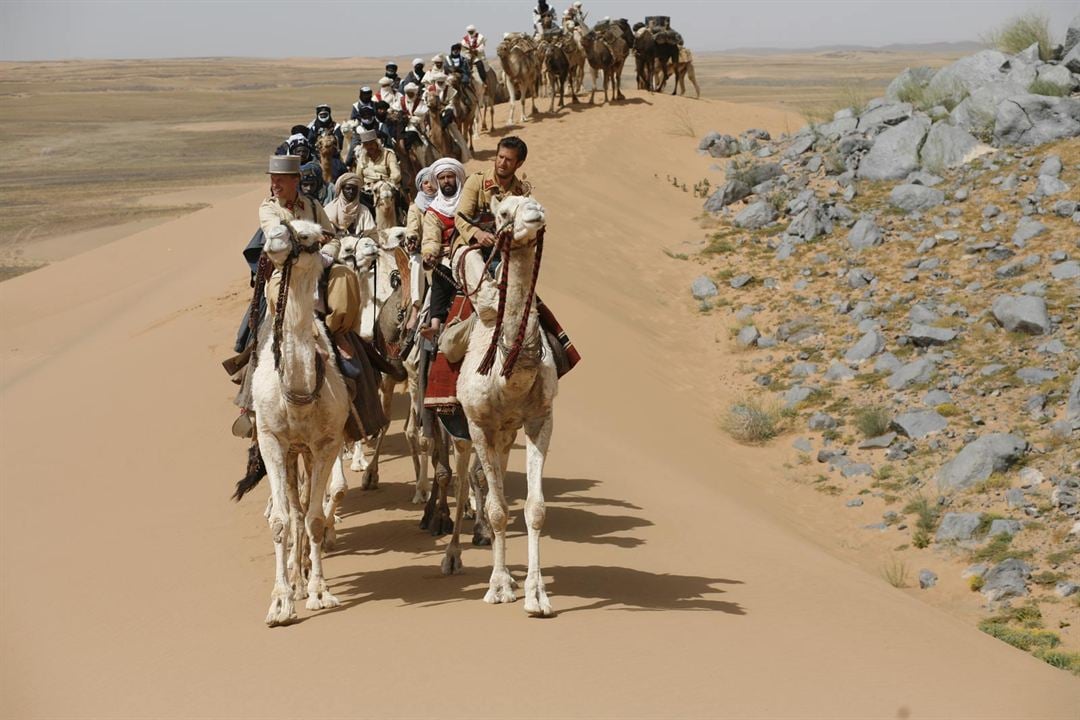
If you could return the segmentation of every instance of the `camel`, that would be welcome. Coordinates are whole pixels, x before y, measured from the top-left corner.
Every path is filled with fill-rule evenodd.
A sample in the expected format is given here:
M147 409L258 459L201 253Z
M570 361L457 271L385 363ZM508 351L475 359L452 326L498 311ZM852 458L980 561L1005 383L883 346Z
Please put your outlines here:
M543 40L540 44L541 63L551 88L551 99L548 113L554 112L555 91L558 90L560 108L565 107L564 96L565 86L569 81L573 104L577 104L578 100L573 85L571 61L564 45L574 43L572 39L568 36Z
M696 80L693 63L693 56L691 50L680 46L678 60L675 67L675 82L680 94L685 95L686 93L685 81L688 77L695 90L695 97L700 99L700 90Z
M668 28L660 28L654 32L656 67L658 71L662 73L662 78L657 86L657 91L662 91L669 76L676 74L678 65L680 49L682 45L682 38L680 34ZM676 94L677 87L672 94Z
M307 596L307 608L313 610L334 607L340 603L329 591L323 575L322 552L325 528L324 507L322 503L329 473L341 446L350 403L343 378L334 361L334 352L325 328L315 321L314 293L323 269L318 252L323 231L317 223L298 221L268 234L263 254L278 270L282 279L270 323L261 323L253 362L252 397L256 423L257 450L270 481L270 510L268 518L275 551L276 577L266 621L269 626L285 625L295 619L294 600ZM260 474L252 472L237 485L237 501L258 483ZM303 585L303 548L307 545L310 567L306 589ZM302 492L298 457L302 456L307 473L307 493ZM291 541L291 558L286 559L286 543ZM307 537L301 537L301 514Z
M428 108L428 136L435 148L438 157L453 157L467 163L471 158L469 148L461 136L455 121L448 122L444 126L444 115L453 108L447 104L440 95L438 87L432 84L425 91L425 102Z
M564 43L563 48L566 53L571 66L571 88L574 93L581 93L587 61L582 44L582 39L589 28L570 22L566 31L567 42Z
M479 101L473 86L469 90L463 86L461 73L451 73L447 81L450 88L452 97L451 106L454 112L454 122L457 132L455 138L463 148L463 155L462 162L468 162L471 158L471 153L474 149L473 136L473 131L475 116Z
M530 36L520 33L508 33L500 43L497 52L510 95L510 109L508 123L514 124L515 104L519 95L521 100L521 118L523 122L529 120L525 108L526 93L531 94L532 102L532 111L536 112L535 100L537 84L541 73L536 44Z
M474 65L473 76L473 85L478 91L478 102L475 121L478 126L473 129L477 132L488 131L487 117L490 113L490 127L493 132L495 128L495 106L497 102L497 95L498 83L495 71L489 65L486 70L487 79L485 83L480 78L479 74Z
M322 135L316 140L315 147L317 153L324 182L332 185L334 181L334 162L335 158L340 164L340 150L337 145L337 141L332 133L327 133Z
M397 226L398 220L396 195L394 185L387 180L379 180L371 185L369 189L372 194L374 204L376 227L381 232Z
M593 85L589 103L594 103L596 80L598 73L603 72L603 89L605 102L609 102L608 91L609 84L612 90L612 99L625 99L621 91L621 72L627 56L633 43L633 35L626 21L615 21L605 20L598 23L583 37L583 48L592 71Z
M543 581L539 561L539 539L545 516L542 482L543 467L552 431L552 404L557 391L557 374L551 349L539 323L535 297L535 283L542 251L542 232L545 222L544 209L530 197L511 196L493 206L501 255L500 282L487 278L481 254L461 249L456 259L459 283L465 288L478 288L473 305L478 313L458 380L457 393L468 422L470 434L486 480L487 496L484 505L493 535L493 569L484 601L493 604L515 601L514 582L506 566L505 549L508 507L503 491L509 452L519 429L524 428L526 438L527 494L525 516L528 535L528 572L525 582L525 611L531 616L549 616L553 614Z
M634 41L633 50L635 61L635 69L638 89L652 91L652 85L655 61L655 38L650 28L643 23L634 26Z

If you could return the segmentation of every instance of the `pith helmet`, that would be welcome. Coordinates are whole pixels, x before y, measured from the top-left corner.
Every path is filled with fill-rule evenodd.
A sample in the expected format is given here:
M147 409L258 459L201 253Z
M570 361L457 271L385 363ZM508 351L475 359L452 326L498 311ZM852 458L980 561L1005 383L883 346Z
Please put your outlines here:
M276 174L299 175L301 157L293 155L270 156L267 174Z

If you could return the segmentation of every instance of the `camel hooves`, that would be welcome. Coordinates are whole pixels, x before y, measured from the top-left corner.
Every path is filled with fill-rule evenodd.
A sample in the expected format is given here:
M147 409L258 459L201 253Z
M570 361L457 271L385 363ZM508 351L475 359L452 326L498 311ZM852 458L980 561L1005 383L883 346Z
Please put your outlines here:
M456 554L447 554L443 559L441 565L442 574L447 576L457 574L461 574L464 570L464 566L460 556L460 551Z
M479 530L475 530L472 540L472 545L479 547L491 546L492 542L492 538Z
M379 475L376 469L373 472L373 466L369 466L365 471L361 481L360 489L365 491L379 488Z

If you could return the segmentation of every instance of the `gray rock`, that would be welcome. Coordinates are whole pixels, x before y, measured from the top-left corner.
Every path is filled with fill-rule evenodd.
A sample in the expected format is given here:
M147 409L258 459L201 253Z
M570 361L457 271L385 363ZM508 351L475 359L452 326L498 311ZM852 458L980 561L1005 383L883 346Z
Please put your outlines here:
M995 519L991 521L991 525L988 533L988 537L1005 534L1008 535L1016 535L1021 529L1021 525L1020 521L1013 519Z
M860 443L858 449L884 449L889 447L897 437L897 433L893 432L889 432L882 435L867 439Z
M1057 280L1063 280L1074 279L1080 277L1080 262L1076 261L1068 261L1059 264L1051 268L1050 275Z
M988 377L998 373L1005 369L1006 365L995 363L983 367L980 369L979 374L984 377Z
M938 485L943 490L952 490L966 488L988 479L993 472L1003 472L1015 462L1027 451L1028 443L1021 437L1012 434L992 433L978 438L965 446L955 457L940 468L937 474Z
M755 278L750 274L740 274L733 277L729 282L730 286L735 289L739 289L750 283Z
M831 416L822 412L815 412L809 419L808 423L809 429L817 431L824 430L833 429L837 427L837 421Z
M917 303L912 306L908 312L908 319L914 324L930 324L940 319L939 315L927 306L921 303Z
M1049 155L1042 164L1038 172L1038 176L1049 176L1055 178L1059 177L1063 167L1060 156L1056 155Z
M943 99L950 98L957 102L966 94L972 93L982 86L1005 77L1001 69L1009 58L1004 54L995 50L984 50L956 61L940 69L929 82L927 88L930 94Z
M868 476L873 474L873 467L867 463L852 463L845 466L841 469L841 473L844 478L848 478L862 476Z
M760 229L775 220L778 214L771 204L763 201L759 201L751 204L738 213L734 219L734 224L739 227L747 229Z
M1056 215L1060 217L1070 217L1080 209L1080 204L1075 201L1067 200L1061 200L1054 203L1053 210Z
M814 392L815 388L799 385L795 385L788 390L784 395L784 404L786 408L793 408L808 399Z
M1076 46L1067 52L1062 59L1061 64L1073 73L1080 73L1080 46Z
M919 583L920 589L928 589L933 587L936 585L938 578L937 574L928 569L921 569L919 572Z
M929 382L933 375L935 368L934 363L929 359L924 357L905 364L895 370L887 380L887 385L894 391L902 390L912 385Z
M846 365L838 361L834 361L827 370L824 375L825 379L831 382L842 382L850 380L855 377L855 372Z
M1045 282L1037 281L1030 281L1021 286L1020 293L1024 295L1045 296L1047 287Z
M736 339L737 343L740 347L752 347L761 335L754 325L749 325L742 328L739 332Z
M865 287L871 283L875 276L870 270L863 268L853 268L847 272L847 280L849 287L856 289Z
M858 125L858 131L863 132L884 126L897 126L911 117L914 108L911 104L902 102L884 103L868 109L859 116Z
M1018 260L1007 264L1000 267L995 270L995 275L1001 279L1016 277L1024 273L1025 267L1022 262Z
M1058 339L1054 339L1038 345L1036 349L1039 353L1050 355L1058 355L1064 353L1067 349L1064 343Z
M882 244L883 239L882 232L872 217L864 217L859 219L849 232L847 238L848 243L854 250L861 250Z
M1023 508L1027 503L1023 491L1019 488L1011 488L1006 491L1006 504L1008 508L1013 509Z
M891 373L902 366L903 363L892 353L887 352L878 357L874 365L874 373Z
M1060 597L1064 598L1080 592L1080 585L1067 581L1058 581L1055 586L1055 593Z
M1061 194L1070 190L1070 186L1056 177L1052 177L1040 174L1036 189L1036 194L1040 196L1047 197Z
M1036 394L1028 399L1024 404L1024 410L1032 417L1036 419L1043 417L1047 397L1043 394Z
M1017 378L1027 385L1036 385L1058 377L1058 372L1041 368L1029 367L1018 369L1015 374Z
M1033 146L1056 140L1080 135L1080 99L1027 94L1012 97L997 106L994 129L995 144L1002 146L1014 145Z
M704 209L709 212L719 212L725 207L750 195L750 187L738 180L729 180L715 191L711 195L704 204Z
M765 163L755 164L749 167L737 167L733 164L728 167L727 176L731 179L735 179L740 180L752 188L769 180L779 177L784 174L781 166L776 163ZM732 177L732 174L737 172L737 177Z
M815 138L813 134L806 134L795 137L783 154L784 158L794 158L807 152L813 148L815 143Z
M1080 12L1072 18L1066 30L1062 53L1066 54L1076 47L1080 45Z
M934 410L919 410L902 413L892 421L892 427L898 430L901 434L913 439L920 439L945 429L948 425L948 421Z
M923 166L936 171L957 166L964 163L970 153L981 145L977 139L964 129L942 121L934 124L930 129L920 151L920 159Z
M791 368L790 373L792 376L799 377L809 377L817 372L817 364L806 362L800 362L794 364Z
M885 338L876 330L871 330L865 333L859 341L845 353L844 358L848 363L861 363L879 353L885 348Z
M930 126L929 120L923 116L915 116L883 132L876 137L873 146L860 163L857 172L858 177L871 180L902 179L919 166L919 150Z
M1080 426L1080 370L1078 370L1069 390L1066 412L1066 420L1071 423L1074 427Z
M978 577L982 578L990 568L986 563L978 563L968 566L961 574L962 578Z
M1032 334L1047 334L1050 330L1050 321L1045 300L1039 297L1031 296L1015 296L1003 295L996 298L992 304L991 311L995 320L1008 331Z
M699 142L699 151L706 152L712 157L717 158L728 157L739 153L740 151L738 140L732 136L712 131Z
M711 279L703 275L695 279L690 287L694 298L700 300L704 300L718 295L718 289L716 285Z
M935 389L928 392L923 398L923 404L930 407L934 407L952 402L952 396L947 392Z
M1006 79L1001 79L982 85L961 101L949 115L955 125L982 136L987 136L992 134L998 105L1011 97L1027 93L1026 85Z
M906 68L887 86L884 96L885 100L891 103L900 102L900 94L926 87L936 72L935 68L925 67Z
M994 602L1013 597L1022 597L1028 594L1026 583L1031 574L1031 567L1021 560L1015 558L1011 558L1002 562L987 572L983 577L984 582L981 591L988 600Z
M860 498L854 498L846 502L846 507L860 507L864 505L864 501Z
M966 541L972 539L981 522L981 515L977 513L956 513L950 512L945 514L940 523L935 536L935 542L958 541Z
M1039 221L1029 217L1023 217L1019 221L1015 232L1012 237L1012 242L1022 247L1021 243L1025 243L1035 237L1047 232L1047 227Z
M1075 89L1077 82L1072 73L1063 65L1057 65L1048 63L1039 66L1036 71L1038 80L1044 83L1049 83L1057 86L1067 92L1061 94L1065 94L1070 90Z
M919 324L912 324L907 334L913 343L919 347L926 347L934 345L942 345L956 338L958 333L956 331L944 328L940 328Z
M895 187L890 193L889 200L891 205L906 212L910 212L927 210L942 204L945 199L944 193L939 190L919 185L907 184Z
M806 203L806 207L799 211L792 220L785 232L787 236L801 238L808 241L830 234L833 230L833 224L828 212L816 199L812 198Z
M858 125L858 119L851 117L838 118L828 123L818 125L815 129L819 134L827 140L832 141L839 139L842 136L855 130Z
M813 448L809 439L805 438L798 438L792 443L793 448L801 452L806 453L811 453Z

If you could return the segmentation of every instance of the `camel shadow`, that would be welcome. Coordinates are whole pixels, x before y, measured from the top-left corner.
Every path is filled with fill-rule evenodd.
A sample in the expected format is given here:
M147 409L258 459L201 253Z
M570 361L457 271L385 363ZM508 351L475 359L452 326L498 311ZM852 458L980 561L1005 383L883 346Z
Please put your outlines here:
M718 612L740 616L748 614L747 609L736 602L713 598L728 591L716 586L744 584L739 580L651 572L619 567L593 566L556 566L544 569L548 590L558 607L560 598L584 598L589 604L557 611L563 613L602 610ZM466 568L464 573L448 576L442 575L438 565L425 566L408 566L353 573L332 579L332 589L342 606L323 615L347 609L367 602L390 601L413 607L433 607L462 602L480 602L487 588L489 566ZM526 573L525 566L511 566L511 572L521 585Z

